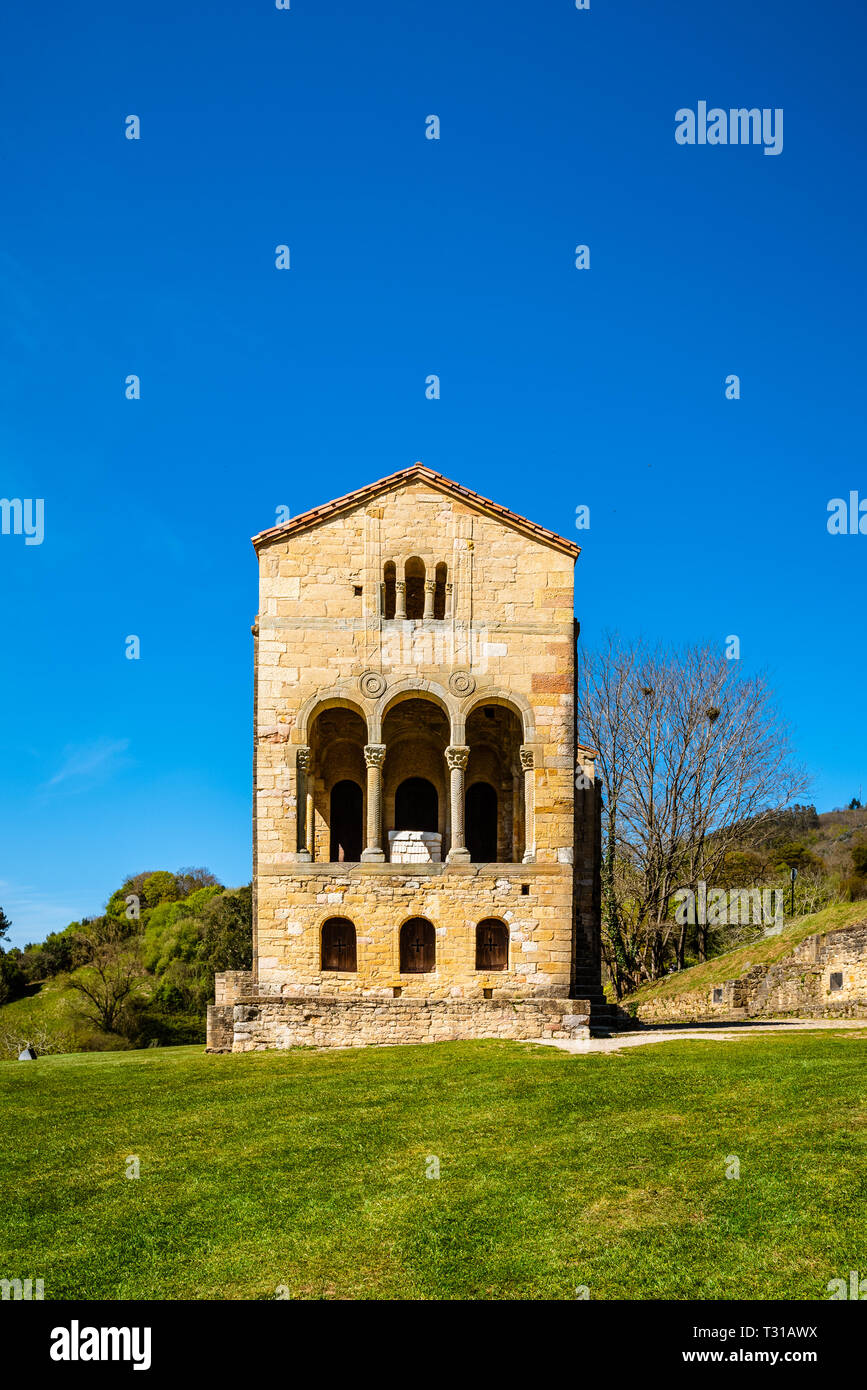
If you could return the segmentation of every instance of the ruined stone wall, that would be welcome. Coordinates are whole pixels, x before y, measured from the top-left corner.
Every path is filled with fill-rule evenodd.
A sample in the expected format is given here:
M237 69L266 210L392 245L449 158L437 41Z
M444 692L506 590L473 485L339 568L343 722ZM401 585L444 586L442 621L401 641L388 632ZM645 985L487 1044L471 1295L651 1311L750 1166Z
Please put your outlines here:
M767 1017L792 1015L821 1018L867 1018L867 922L830 933L808 937L783 959L770 965L758 964L738 978L669 999L651 999L638 1006L637 1017L644 1023L739 1017ZM832 974L842 976L839 988L832 988Z

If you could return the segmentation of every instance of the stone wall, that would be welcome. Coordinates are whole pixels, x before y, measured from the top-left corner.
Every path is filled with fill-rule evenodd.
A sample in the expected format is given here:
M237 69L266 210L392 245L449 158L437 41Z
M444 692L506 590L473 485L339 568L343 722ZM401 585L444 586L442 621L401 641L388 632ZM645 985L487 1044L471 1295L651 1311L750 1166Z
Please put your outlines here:
M752 1017L777 1017L789 1015L822 1018L867 1018L867 926L866 922L833 932L809 936L787 956L771 965L758 964L736 979L671 998L652 999L638 1006L637 1016L642 1023ZM842 977L832 982L832 976Z
M589 1002L576 1000L536 999L502 1000L351 999L322 995L315 999L307 997L250 997L235 1004L230 1028L225 1019L225 1006L210 1006L208 1020L208 1050L241 1052L298 1046L333 1047L409 1044L489 1038L512 1040L581 1039L589 1037Z
M484 988L493 988L494 996L539 995L566 997L570 994L572 946L572 871L568 865L450 865L313 864L292 866L291 872L259 868L258 985L260 994L368 994L391 997L394 985L415 998L482 997ZM399 934L402 923L415 916L427 917L436 931L436 970L426 974L399 974ZM356 927L357 972L321 971L321 926L332 917L348 918ZM509 969L485 975L476 969L476 925L489 917L503 922L509 930Z

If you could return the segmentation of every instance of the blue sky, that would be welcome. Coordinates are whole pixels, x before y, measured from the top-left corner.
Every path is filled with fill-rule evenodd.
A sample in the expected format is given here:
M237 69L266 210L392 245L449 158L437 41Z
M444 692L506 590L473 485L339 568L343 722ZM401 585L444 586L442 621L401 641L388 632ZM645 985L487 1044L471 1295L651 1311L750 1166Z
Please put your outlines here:
M0 897L19 945L99 908L127 871L204 863L230 885L250 879L252 621L257 605L252 534L272 524L279 504L295 514L418 460L580 542L576 609L589 645L608 627L682 643L739 634L745 670L766 669L809 769L819 810L843 804L867 782L864 621L866 536L829 536L827 501L859 489L866 498L863 60L867 19L862 3L740 0L709 8L688 0L532 3L293 0L290 12L259 2L71 6L52 2L6 14L2 26L0 266L0 494L45 502L44 543L0 534L4 663L0 694ZM784 152L676 144L675 110L707 104L784 109ZM574 269L576 244L591 246L590 270ZM577 505L591 506L591 529L575 533ZM274 268L276 245L291 246L291 270ZM724 399L727 374L740 375L741 400ZM141 140L123 137L128 114L141 117ZM141 400L124 398L128 374L141 376ZM441 400L424 398L428 374L441 376ZM424 139L427 115L440 116L441 140ZM141 637L141 660L124 658L127 635Z

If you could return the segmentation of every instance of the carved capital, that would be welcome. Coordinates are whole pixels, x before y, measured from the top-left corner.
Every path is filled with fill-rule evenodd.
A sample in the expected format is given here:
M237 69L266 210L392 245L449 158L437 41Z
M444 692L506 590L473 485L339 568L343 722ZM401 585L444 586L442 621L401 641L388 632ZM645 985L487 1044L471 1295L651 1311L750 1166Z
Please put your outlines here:
M519 751L522 769L526 772L534 770L535 762L535 755L532 749L525 747L521 747Z
M453 745L446 748L445 753L447 764L450 770L464 770L466 766L470 750L468 746Z
M424 588L427 593L435 594L436 586L435 581L431 580L425 580L424 584Z
M369 744L364 746L364 756L367 767L371 767L382 768L386 753L386 746L383 744Z
M406 585L405 580L396 580L395 583L396 592L401 593L405 592Z
M309 770L311 750L309 746L299 746L296 751L296 758L298 770L302 772Z

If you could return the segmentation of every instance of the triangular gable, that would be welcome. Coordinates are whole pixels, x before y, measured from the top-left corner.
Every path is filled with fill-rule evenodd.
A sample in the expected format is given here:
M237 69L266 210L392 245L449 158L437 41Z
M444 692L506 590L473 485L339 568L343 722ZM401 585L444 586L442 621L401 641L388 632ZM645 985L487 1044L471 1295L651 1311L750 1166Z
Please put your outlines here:
M251 539L257 551L274 541L288 538L327 520L354 509L381 494L414 481L423 481L438 490L461 501L475 510L490 516L546 545L575 558L580 554L580 547L573 542L527 519L418 463L306 512L286 522L263 531Z

